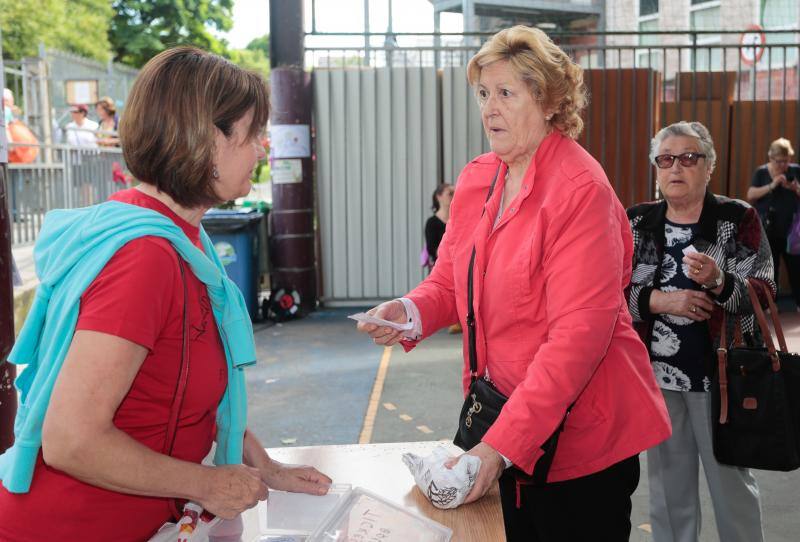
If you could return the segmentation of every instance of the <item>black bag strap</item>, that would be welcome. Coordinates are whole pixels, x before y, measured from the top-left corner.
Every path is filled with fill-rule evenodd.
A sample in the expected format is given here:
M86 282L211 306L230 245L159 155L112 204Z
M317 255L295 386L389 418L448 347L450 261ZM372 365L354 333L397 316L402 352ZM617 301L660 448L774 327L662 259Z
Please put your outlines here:
M187 310L188 302L188 292L183 259L178 254L178 260L183 290L182 333L182 344L180 368L169 416L164 445L162 453L172 456L180 413L185 396L189 373L188 336L187 330L188 326ZM177 499L169 499L170 510L176 520L180 518L182 506Z
M175 391L172 401L164 446L163 453L167 455L171 455L173 450L179 415L185 395L189 372L188 340L187 325L187 303L188 291L182 258L178 256L181 278L183 285L183 304L182 327L182 340L181 363Z
M477 356L476 341L475 318L473 303L473 275L474 263L476 255L476 248L474 243L469 263L468 274L467 292L468 296L468 312L466 322L468 330L468 345L470 369L471 383L477 379ZM481 215L481 219L485 213L485 205L490 199L494 191L495 185L502 167L502 162L498 167L493 180L488 191Z
M466 321L469 335L468 343L471 383L478 379L477 365L477 355L475 321L475 316L473 304L473 274L476 251L475 245L473 245L468 271L467 293L468 297L468 312ZM544 453L536 463L534 469L531 480L533 484L540 485L545 484L555 453L560 434L564 428L567 417L575 403L573 402L567 409L565 414L556 430L541 446ZM486 197L486 203L491 198L502 166L502 162L497 170ZM485 203L481 216L485 215Z

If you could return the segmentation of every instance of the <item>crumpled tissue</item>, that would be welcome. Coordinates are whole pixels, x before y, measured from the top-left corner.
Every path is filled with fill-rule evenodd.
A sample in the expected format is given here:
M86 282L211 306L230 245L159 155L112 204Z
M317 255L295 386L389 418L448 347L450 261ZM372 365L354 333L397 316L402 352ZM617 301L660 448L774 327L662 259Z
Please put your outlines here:
M481 462L479 457L463 454L451 470L445 467L445 462L453 457L449 450L443 446L437 446L429 456L421 457L411 453L403 454L402 459L414 477L417 485L434 506L441 509L454 509L463 503L473 486L480 468Z

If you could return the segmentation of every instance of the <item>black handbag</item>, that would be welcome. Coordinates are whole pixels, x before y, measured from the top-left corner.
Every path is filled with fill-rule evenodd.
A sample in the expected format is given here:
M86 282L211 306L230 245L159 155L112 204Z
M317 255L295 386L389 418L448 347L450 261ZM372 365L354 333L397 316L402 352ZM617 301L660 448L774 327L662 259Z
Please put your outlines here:
M767 347L747 347L741 339L741 323L737 321L734 345L729 350L726 338L726 316L723 317L720 345L718 352L718 369L712 385L712 437L714 454L719 462L734 466L768 470L789 471L800 468L800 355L788 352L777 310L768 287L762 292L767 299L780 350L776 350L755 287L761 288L761 283L748 281L748 294Z
M473 303L473 273L476 251L474 245L469 262L467 289L468 297L468 312L466 322L468 334L468 343L471 383L460 413L458 429L453 442L461 449L468 451L477 445L497 418L508 398L497 389L487 377L479 377L477 370L477 357L475 319ZM532 475L528 475L519 469L512 467L517 478L525 480L529 485L541 485L545 484L556 450L558 439L572 406L570 405L558 428L540 447L545 453L537 461ZM488 202L492 194L500 171L499 167L490 186L486 200Z

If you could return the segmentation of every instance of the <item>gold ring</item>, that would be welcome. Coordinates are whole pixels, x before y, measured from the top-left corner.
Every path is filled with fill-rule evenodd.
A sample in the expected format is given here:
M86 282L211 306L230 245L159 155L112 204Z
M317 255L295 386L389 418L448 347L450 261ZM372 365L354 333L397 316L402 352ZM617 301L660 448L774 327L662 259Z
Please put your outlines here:
M699 266L699 270L702 270L703 266L702 262Z
M693 268L693 272L694 274L698 274L700 273L700 269L695 268L694 270Z

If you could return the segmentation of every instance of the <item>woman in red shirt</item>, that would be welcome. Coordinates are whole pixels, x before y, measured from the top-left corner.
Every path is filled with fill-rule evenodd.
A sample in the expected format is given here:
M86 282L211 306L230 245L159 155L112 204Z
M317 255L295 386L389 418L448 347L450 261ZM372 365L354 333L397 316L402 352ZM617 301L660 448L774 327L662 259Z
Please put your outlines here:
M193 500L218 517L231 518L266 498L268 488L324 494L331 480L313 468L284 465L270 459L255 436L246 431L243 446L243 465L201 466L215 439L217 408L228 384L226 357L206 288L165 238L147 236L134 239L118 250L82 295L75 333L54 387L42 428L42 444L28 493L11 494L0 485L0 541L78 540L84 541L146 541L170 517L174 499ZM141 71L131 91L120 131L127 167L142 184L111 196L113 200L154 210L171 219L196 246L200 247L200 221L208 207L248 194L252 170L265 153L258 138L268 119L268 90L259 75L242 70L222 58L191 47L179 47L157 55ZM167 428L183 359L191 362L173 441Z

